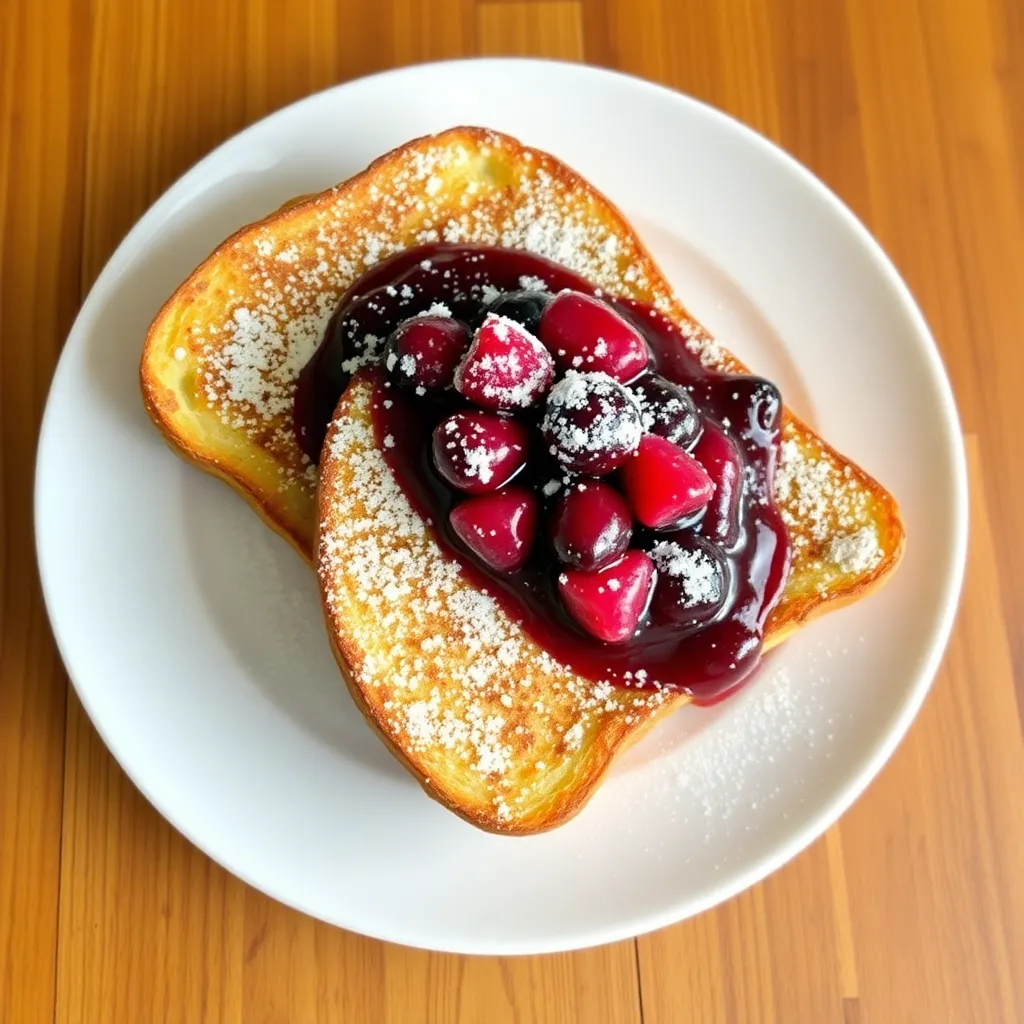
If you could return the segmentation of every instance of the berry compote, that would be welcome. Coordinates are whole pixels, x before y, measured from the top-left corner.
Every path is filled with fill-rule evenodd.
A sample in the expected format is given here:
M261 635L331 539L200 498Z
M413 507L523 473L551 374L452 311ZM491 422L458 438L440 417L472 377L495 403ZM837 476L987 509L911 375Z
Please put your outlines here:
M439 545L460 562L468 578L491 594L531 637L572 670L597 681L687 691L697 703L711 703L735 689L759 663L767 616L780 598L790 567L790 540L772 495L782 406L778 390L763 378L708 370L688 348L677 326L655 310L630 300L611 299L573 271L529 253L486 246L430 245L403 252L370 268L342 297L318 349L299 377L294 413L297 442L315 463L339 397L356 373L373 383L373 420L379 448L411 504L434 528Z

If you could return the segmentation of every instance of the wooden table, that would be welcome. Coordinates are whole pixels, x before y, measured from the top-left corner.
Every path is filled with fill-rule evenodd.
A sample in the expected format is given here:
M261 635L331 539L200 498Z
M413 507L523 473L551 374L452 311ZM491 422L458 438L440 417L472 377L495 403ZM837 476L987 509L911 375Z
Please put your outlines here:
M1024 766L1020 706L1024 690L1024 457L1020 454L1024 375L1024 4L1019 0L355 0L305 2L186 0L1 0L0 10L0 1010L2 1022L180 1021L595 1022L1007 1022L1024 1020ZM899 752L841 824L768 881L712 912L654 935L579 954L519 959L474 959L410 951L332 929L277 905L214 866L161 820L116 767L81 710L55 654L39 594L31 542L31 488L35 437L51 372L76 310L107 257L140 213L188 165L255 118L316 89L392 65L472 53L545 55L609 65L665 82L725 109L781 143L833 187L871 227L906 276L935 331L956 389L964 424L972 484L970 565L958 626L931 696Z

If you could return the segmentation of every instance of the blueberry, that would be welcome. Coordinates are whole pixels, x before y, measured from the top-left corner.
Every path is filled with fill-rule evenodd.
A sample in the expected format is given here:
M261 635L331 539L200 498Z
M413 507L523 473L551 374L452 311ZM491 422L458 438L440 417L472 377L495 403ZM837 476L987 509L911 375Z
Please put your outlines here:
M682 447L689 449L699 437L701 430L701 418L689 393L681 386L657 374L648 374L631 383L630 388L640 407L645 431L662 437Z
M486 305L487 312L506 317L522 325L532 334L536 335L542 314L553 297L550 293L536 290L524 290L502 293Z
M771 442L773 434L778 430L781 423L782 401L780 391L774 384L760 377L740 374L733 377L722 383L731 405L729 417L734 428L749 427L753 440L763 445Z
M651 611L658 620L671 622L687 630L698 628L714 620L724 609L729 599L729 568L722 549L710 540L691 531L681 531L654 545L650 553L659 573L657 586Z
M549 392L540 428L551 453L569 471L602 477L620 465L637 450L643 434L639 410L633 398L624 386L603 372L581 373L570 370Z

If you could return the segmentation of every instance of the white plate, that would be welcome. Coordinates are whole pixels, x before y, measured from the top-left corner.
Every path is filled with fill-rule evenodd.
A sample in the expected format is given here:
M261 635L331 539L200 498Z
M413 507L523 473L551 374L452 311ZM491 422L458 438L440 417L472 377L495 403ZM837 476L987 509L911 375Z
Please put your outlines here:
M543 952L605 942L656 928L707 908L765 876L821 833L853 800L890 755L926 694L951 625L964 561L966 529L964 460L952 394L924 322L893 268L853 216L812 176L759 136L697 102L642 81L581 66L489 60L415 67L349 83L293 105L229 140L178 181L135 226L99 277L71 332L52 386L39 451L35 512L45 597L59 646L83 704L116 759L162 814L211 857L261 890L312 915L369 935L435 949L483 953ZM164 298L221 238L290 197L339 182L403 140L458 123L486 124L557 154L602 188L631 217L694 313L753 367L777 380L789 402L894 491L904 510L909 538L904 564L882 593L813 624L773 657L746 691L713 711L686 709L632 751L578 819L548 835L515 840L480 833L427 798L384 749L352 705L329 653L311 573L224 485L188 466L165 448L139 404L137 365L145 329Z

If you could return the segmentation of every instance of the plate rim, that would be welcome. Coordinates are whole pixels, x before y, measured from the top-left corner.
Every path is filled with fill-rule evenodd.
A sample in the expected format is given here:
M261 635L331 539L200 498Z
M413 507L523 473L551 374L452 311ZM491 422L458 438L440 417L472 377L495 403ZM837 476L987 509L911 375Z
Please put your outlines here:
M476 955L529 955L584 949L645 934L700 914L740 893L769 876L815 841L853 805L883 768L905 736L930 691L949 642L960 601L966 567L969 526L969 487L961 422L949 374L926 319L897 268L867 227L821 179L775 142L732 115L690 95L630 73L589 64L534 57L469 57L414 63L363 75L309 94L265 115L221 141L170 183L133 224L106 261L77 312L53 372L37 438L33 472L33 533L44 607L62 664L85 712L110 753L138 791L169 824L215 863L259 892L314 918L373 938L436 951ZM912 685L876 739L846 773L846 781L826 799L820 811L745 870L728 875L719 885L707 887L699 896L669 903L656 913L621 914L604 927L560 930L554 939L540 943L485 939L472 947L449 942L437 944L419 936L348 921L282 895L278 887L257 879L220 857L155 798L144 781L123 762L118 745L90 704L88 689L73 673L64 631L53 614L54 572L47 570L41 506L41 463L55 416L51 398L72 341L82 333L100 299L116 288L118 272L132 250L145 240L146 224L174 202L189 180L240 137L288 116L298 107L375 80L416 76L455 68L468 69L483 65L516 66L516 74L529 73L531 67L556 68L567 74L612 79L670 100L739 134L781 163L834 211L859 244L898 301L901 313L930 370L931 383L942 412L946 445L953 472L952 541L940 610L931 625L927 651Z

